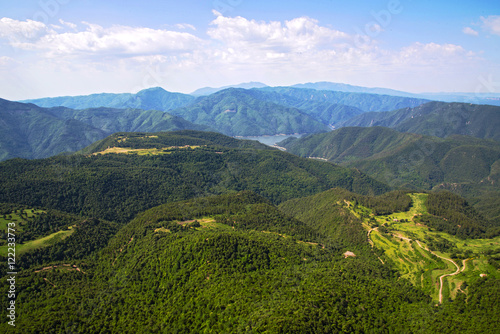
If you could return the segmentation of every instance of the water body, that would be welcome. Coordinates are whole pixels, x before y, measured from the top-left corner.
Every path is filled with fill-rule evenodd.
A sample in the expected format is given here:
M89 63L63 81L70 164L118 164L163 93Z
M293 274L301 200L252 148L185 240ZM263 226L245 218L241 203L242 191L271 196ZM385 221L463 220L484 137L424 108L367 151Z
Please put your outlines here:
M255 140L259 141L259 142L269 146L273 146L277 143L291 137L293 137L300 138L308 134L293 134L289 135L281 135L263 136L259 136L239 137L234 137L237 139Z

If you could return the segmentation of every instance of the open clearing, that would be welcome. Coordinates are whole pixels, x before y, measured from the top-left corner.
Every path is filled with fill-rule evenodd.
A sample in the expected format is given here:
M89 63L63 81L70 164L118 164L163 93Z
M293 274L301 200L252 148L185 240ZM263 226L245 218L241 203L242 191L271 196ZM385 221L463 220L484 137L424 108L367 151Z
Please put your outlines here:
M494 250L500 250L500 237L489 239L461 239L443 232L431 231L425 226L414 221L415 216L427 214L425 203L428 194L408 194L412 199L412 206L408 212L400 212L382 216L374 216L370 209L359 206L355 208L348 204L349 208L358 218L367 213L376 220L376 226L366 218L364 224L369 242L375 247L384 250L384 255L381 261L390 263L400 272L401 276L407 279L415 285L420 287L435 300L441 303L444 298L455 298L457 293L467 292L464 282L470 283L479 279L485 275L500 278L500 270L489 263L486 252ZM451 259L451 253L444 253L433 250L424 242L430 238L445 239L454 245L460 253L469 250L472 255L467 259ZM377 226L383 226L385 231L381 232Z
M135 149L127 147L109 147L103 151L95 153L92 155L107 154L129 154L146 155L144 156L150 155L154 155L171 154L173 150L178 149L196 149L202 146L191 146L187 145L185 146L175 146L165 147L158 149L159 148L141 149Z
M29 241L23 244L16 243L16 256L20 255L26 252L36 249L49 246L54 244L65 239L71 235L75 231L73 227L69 227L67 230L61 231L56 232L45 237L34 240ZM0 246L0 255L7 256L8 249L7 245L2 245L4 246Z

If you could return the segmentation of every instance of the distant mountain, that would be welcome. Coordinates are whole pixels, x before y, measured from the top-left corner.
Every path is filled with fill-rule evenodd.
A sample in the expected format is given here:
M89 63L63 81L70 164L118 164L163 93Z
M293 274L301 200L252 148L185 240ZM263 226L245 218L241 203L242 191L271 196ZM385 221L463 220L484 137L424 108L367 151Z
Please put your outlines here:
M372 88L357 86L346 84L341 83L325 82L318 82L314 83L297 84L290 87L320 90L327 90L343 92L365 93L396 96L406 97L423 98L417 94L410 93L386 88Z
M359 109L364 112L375 111L387 111L409 107L415 107L428 102L429 100L405 97L364 93L342 92L337 91L321 90L287 87L269 87L256 90L267 94L269 99L275 99L274 102L286 105L291 105L298 107L306 102L327 103L349 106Z
M300 156L324 159L345 166L357 168L378 180L396 187L404 187L416 189L446 189L468 198L473 203L479 203L483 212L491 218L500 219L500 206L496 205L500 196L500 142L455 135L445 139L402 132L382 127L347 127L328 133L312 135L298 139L288 139L278 144L289 152Z
M75 110L63 107L51 108L42 108L32 104L13 102L0 99L0 161L17 157L30 159L47 157L66 152L73 152L81 149L115 132L124 131L166 131L187 129L204 130L209 128L204 126L196 125L180 118L161 111L148 111L132 109L121 110L123 109L100 108L81 110Z
M201 88L191 93L191 95L196 96L205 96L213 94L219 91L224 90L230 88L239 88L246 89L259 88L268 87L267 85L259 82L247 82L249 83L245 83L234 85L224 86L219 88L207 87Z
M135 94L113 94L109 93L95 94L83 96L71 96L48 98L25 100L20 102L31 103L47 108L51 107L62 106L74 109L81 109L105 107L114 108L130 108L148 110L155 110L166 111L184 106L190 103L194 100L193 96L185 94L168 92L161 88L157 87L140 91Z
M443 138L454 134L470 136L480 138L500 140L500 107L487 105L477 105L461 103L430 102L414 108L406 108L393 111L374 113L376 112L365 113L355 117L343 123L342 126L359 126L363 127L376 126L381 126L393 128L399 131L435 136Z
M492 93L451 93L447 92L437 93L412 93L396 90L384 88L371 88L340 83L326 82L318 82L314 83L297 84L290 87L322 90L327 90L345 92L352 92L377 94L406 97L410 97L445 102L457 102L479 104L484 104L500 106L500 93L490 92Z
M172 110L171 113L197 124L209 126L224 134L232 136L253 136L283 134L308 133L320 132L330 130L327 126L302 112L296 108L287 107L267 100L252 90L230 88L205 97L200 97L192 104L186 107Z
M76 110L65 108L52 108L47 111L57 117L64 119L72 119L80 121L102 130L108 135L117 132L148 132L173 131L186 129L199 130L211 130L206 126L194 124L181 118L162 111L154 110L128 109L102 108L93 108L81 110Z

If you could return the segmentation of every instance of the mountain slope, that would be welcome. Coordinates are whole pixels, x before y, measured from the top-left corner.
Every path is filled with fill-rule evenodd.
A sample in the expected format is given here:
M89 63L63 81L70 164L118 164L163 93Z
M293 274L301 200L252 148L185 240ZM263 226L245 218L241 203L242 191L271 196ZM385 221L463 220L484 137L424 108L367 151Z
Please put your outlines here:
M328 90L346 92L352 92L387 95L416 98L447 102L455 102L479 104L484 104L500 106L500 94L492 92L488 93L422 93L418 94L384 88L370 88L339 83L325 82L317 82L313 83L299 84L290 86L296 88L306 88L320 90Z
M386 268L371 254L358 253L356 258L344 259L340 250L322 243L322 236L302 222L285 215L260 197L247 192L162 205L140 214L111 239L107 247L87 261L76 262L81 270L67 271L52 267L40 271L24 270L15 283L20 291L16 305L19 315L15 325L25 333L44 332L161 332L198 333L209 332L232 333L246 332L267 333L307 333L313 328L319 332L362 332L372 328L381 328L397 332L419 327L423 321L431 323L436 318L419 321L420 316L412 312L415 308L432 313L429 298L403 281L397 281L390 270ZM8 326L4 321L0 328Z
M208 129L207 127L193 124L176 116L160 111L148 111L132 109L127 110L106 108L100 108L81 110L75 110L62 107L50 108L42 108L32 104L13 102L0 99L0 161L18 157L31 159L48 157L62 153L77 151L115 132L132 131L166 131L187 129L202 130Z
M181 118L162 111L154 110L128 109L100 108L95 108L80 110L76 110L64 108L51 108L48 111L57 117L64 119L71 119L80 121L102 130L108 135L117 132L148 132L171 131L184 129L203 130L208 130L208 127L194 124Z
M104 141L93 146L88 154L29 161L13 160L0 163L0 202L8 202L52 208L56 207L64 211L98 217L112 221L126 222L137 213L153 206L168 202L211 194L218 194L249 189L276 203L289 199L318 192L335 186L366 194L375 194L387 191L387 186L366 176L358 171L344 168L328 163L304 159L275 149L252 149L263 145L255 142L239 141L219 134L183 131L178 132L135 134L120 133L112 136L112 140ZM124 145L116 148L112 142Z
M362 93L344 92L324 90L306 89L302 89L290 87L269 87L267 88L255 89L263 94L266 93L269 98L280 99L287 105L291 105L295 103L303 103L307 101L312 101L322 103L326 102L340 105L344 105L360 109L365 112L374 111L386 111L410 107L415 107L428 102L429 100L414 98L383 95Z
M109 93L95 94L83 96L71 96L26 100L20 102L32 103L45 108L62 106L74 109L83 109L104 107L124 109L128 108L148 110L155 110L166 111L184 106L190 103L194 100L193 96L185 94L168 92L161 88L157 87L143 90L135 94L123 93L125 94L113 94Z
M246 89L259 88L268 87L268 86L262 83L258 82L247 82L249 83L245 83L234 85L225 86L217 88L210 87L206 87L198 89L195 91L191 93L191 95L196 96L205 96L213 94L219 91L224 90L230 88L241 88Z
M297 109L284 106L258 98L253 92L242 89L230 88L205 97L198 98L196 102L187 107L174 110L170 112L194 123L210 126L216 130L227 135L236 136L255 136L280 134L309 133L327 131L328 127Z
M290 139L280 143L289 152L300 156L320 158L347 166L357 168L377 179L396 187L407 187L421 189L446 189L465 197L481 207L483 212L496 221L500 216L500 211L495 204L500 196L500 169L500 145L497 141L458 136L451 136L445 139L408 133L402 133L395 130L381 127L360 128L356 127L346 127L329 133L313 135L297 139Z
M342 126L360 126L364 127L373 126L381 126L393 128L399 131L415 133L440 137L444 138L453 134L464 135L481 138L500 140L500 107L487 105L476 105L461 103L430 102L414 108L408 108L380 113L366 113L355 117L342 124Z
M106 136L106 132L83 122L77 120L67 119L62 119L55 116L47 109L40 108L32 104L24 104L0 99L0 160L10 159L15 157L26 158L39 158L70 151L76 151L89 144Z

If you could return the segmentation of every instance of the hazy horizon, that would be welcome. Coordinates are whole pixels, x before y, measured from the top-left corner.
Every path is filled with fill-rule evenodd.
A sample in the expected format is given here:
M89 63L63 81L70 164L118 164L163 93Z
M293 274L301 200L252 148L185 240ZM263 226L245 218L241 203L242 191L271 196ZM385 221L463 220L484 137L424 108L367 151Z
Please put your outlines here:
M191 0L182 2L166 1L122 1L118 3L89 0L29 0L22 3L2 2L0 8L0 98L14 100L99 93L131 93L157 86L169 91L189 94L202 87L219 87L254 81L271 86L287 86L302 83L327 81L365 87L387 88L412 93L500 93L500 4L489 1L462 1L418 2L401 0L344 2L335 0L301 1L279 1L217 0L202 2Z

